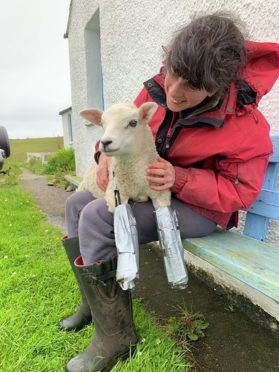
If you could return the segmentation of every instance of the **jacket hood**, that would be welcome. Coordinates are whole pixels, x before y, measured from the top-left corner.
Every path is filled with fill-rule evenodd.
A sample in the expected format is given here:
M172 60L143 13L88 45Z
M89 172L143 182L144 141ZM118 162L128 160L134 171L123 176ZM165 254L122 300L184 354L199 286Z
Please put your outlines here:
M258 104L261 98L270 91L272 87L278 78L279 74L279 44L273 43L256 42L252 41L246 41L247 61L244 69L240 74L240 78L246 82L256 95L255 103Z

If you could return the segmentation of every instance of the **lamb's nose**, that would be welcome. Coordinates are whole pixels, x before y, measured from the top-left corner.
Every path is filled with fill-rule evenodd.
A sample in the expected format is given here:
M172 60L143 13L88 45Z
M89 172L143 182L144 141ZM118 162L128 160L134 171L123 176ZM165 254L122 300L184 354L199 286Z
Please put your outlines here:
M104 149L112 143L112 141L110 140L105 140L100 142L102 143Z

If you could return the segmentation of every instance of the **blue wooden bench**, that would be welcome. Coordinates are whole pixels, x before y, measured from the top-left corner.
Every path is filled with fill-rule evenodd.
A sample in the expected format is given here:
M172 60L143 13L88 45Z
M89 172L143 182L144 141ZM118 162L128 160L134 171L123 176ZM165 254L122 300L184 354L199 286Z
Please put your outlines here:
M237 293L249 298L252 303L259 306L276 320L279 321L279 243L269 244L264 241L267 235L270 219L279 220L279 191L275 191L278 184L279 162L279 137L276 136L272 138L274 149L274 153L270 159L263 186L261 193L255 202L247 212L243 234L233 231L225 231L217 229L217 231L206 237L188 239L184 241L185 255L187 260L196 267L213 275L215 281L219 284L228 288ZM278 224L277 233L279 228Z
M246 297L254 304L257 305L273 318L279 322L279 244L269 244L264 241L266 237L270 219L279 219L279 192L275 190L277 186L279 167L279 136L272 138L274 153L270 159L263 186L262 192L252 206L247 212L243 234L235 231L225 231L218 229L208 237L187 239L183 241L186 261L197 268L209 273L218 284ZM65 177L69 182L78 187L81 177L69 176Z
M82 179L81 177L74 175L65 175L65 177L64 178L72 185L77 188L79 185Z

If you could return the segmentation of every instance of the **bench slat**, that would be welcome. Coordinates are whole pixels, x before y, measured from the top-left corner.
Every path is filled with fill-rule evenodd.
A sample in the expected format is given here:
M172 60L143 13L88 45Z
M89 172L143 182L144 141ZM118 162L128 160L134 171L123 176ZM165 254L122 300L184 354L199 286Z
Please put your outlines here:
M278 247L264 243L232 231L226 232L218 229L212 234L202 238L192 238L183 241L184 248L195 255L210 263L219 269L224 271L241 281L258 290L278 302L279 302L279 287L278 283L279 279L279 251Z
M250 212L266 217L274 219L279 219L279 192L266 190L263 189L261 193L257 199L251 207L250 206L249 212Z
M272 190L276 190L278 177L279 169L279 163L269 163L265 176L263 186L264 189Z
M279 136L272 136L271 139L272 139L273 149L273 154L269 159L270 162L274 162L278 163L279 161Z
M264 241L266 237L268 229L269 221L269 219L263 216L262 216L248 212L247 212L246 216L245 225L243 232L243 234L251 237L255 239L260 241Z
M65 177L64 178L71 184L77 187L78 187L82 179L81 177L73 175L65 175Z
M275 219L279 219L279 213L278 192L275 191L278 183L279 165L279 136L272 136L273 150L273 155L270 157L268 167L266 172L262 191L255 202L247 212L244 230L244 234L261 241L265 240L269 225L269 218Z

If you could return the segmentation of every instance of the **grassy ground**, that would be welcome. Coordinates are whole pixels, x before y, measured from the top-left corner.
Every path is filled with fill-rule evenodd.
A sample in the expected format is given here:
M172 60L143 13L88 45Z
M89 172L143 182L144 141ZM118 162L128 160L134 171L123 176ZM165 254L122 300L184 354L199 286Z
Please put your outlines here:
M10 139L11 157L7 160L11 163L21 163L25 162L27 157L26 154L28 152L55 152L63 147L63 137L50 137L48 138L40 138L18 139Z
M68 360L86 347L92 337L92 327L88 327L79 333L68 333L60 331L57 326L59 319L73 311L78 301L78 293L76 285L60 243L61 231L45 223L45 218L37 208L32 197L13 181L0 183L1 200L0 239L0 333L0 370L5 372L20 371L46 371L63 371ZM183 354L169 334L171 330L167 328L160 328L152 317L146 313L140 301L135 301L135 321L141 340L138 347L136 356L131 360L117 365L112 371L149 371L186 371L191 368L185 361Z
M63 137L50 137L48 138L10 139L11 154L9 158L5 161L3 170L7 170L12 168L12 171L19 166L25 167L38 174L47 174L50 182L64 189L69 183L65 181L64 174L72 174L75 172L74 155L73 149L63 149ZM46 165L43 165L39 159L31 158L27 164L27 152L51 152L55 154L47 159L52 161L52 166L49 168L50 162ZM56 157L58 159L52 159Z

